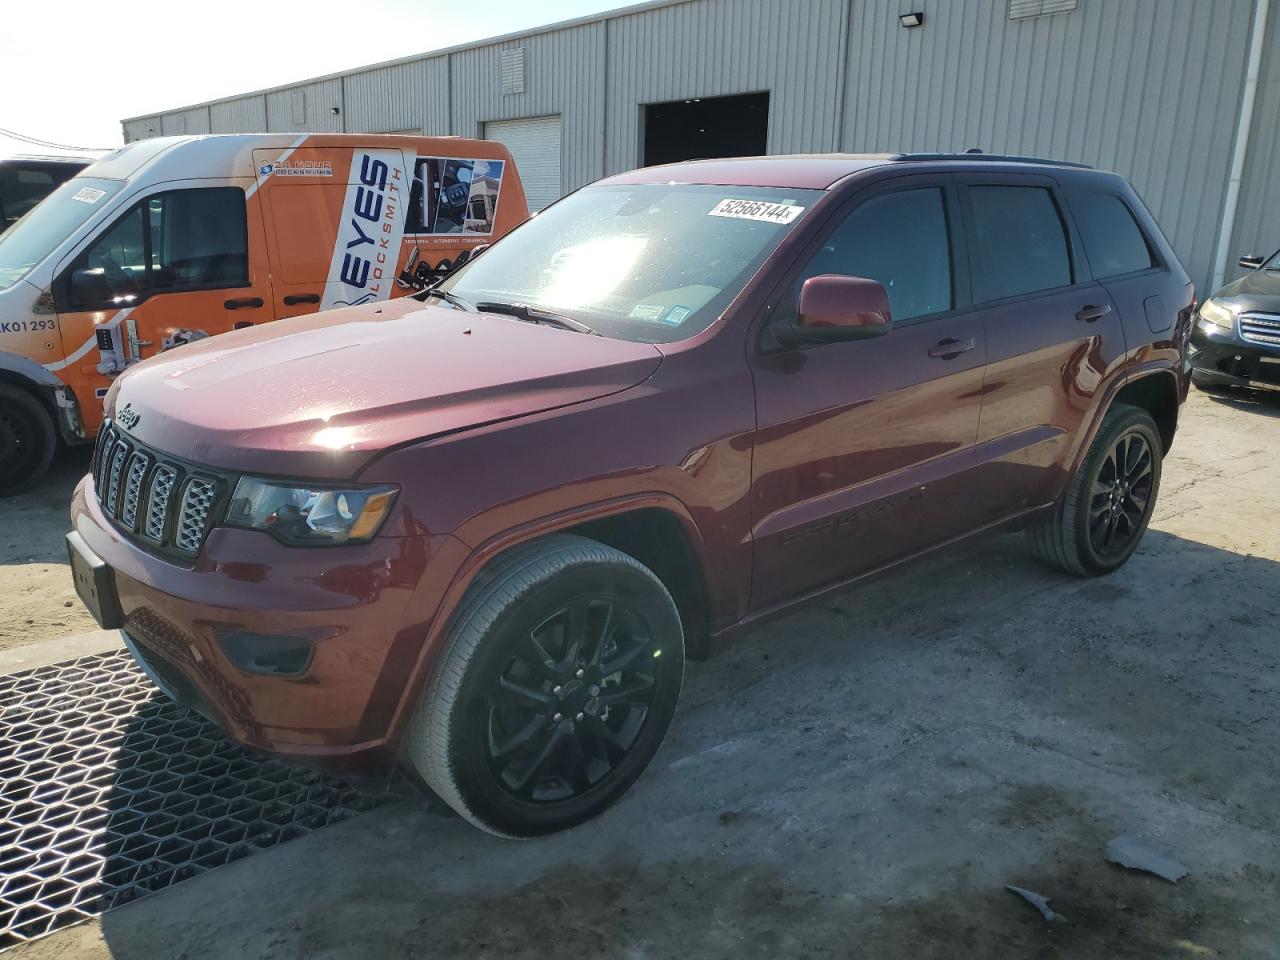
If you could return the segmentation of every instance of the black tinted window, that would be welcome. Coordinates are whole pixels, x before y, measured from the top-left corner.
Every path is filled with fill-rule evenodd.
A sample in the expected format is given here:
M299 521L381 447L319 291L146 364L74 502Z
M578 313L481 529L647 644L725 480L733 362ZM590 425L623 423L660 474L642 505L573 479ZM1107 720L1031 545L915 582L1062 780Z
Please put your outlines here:
M1144 236L1129 209L1120 198L1115 195L1082 190L1071 193L1071 205L1083 239L1087 256L1095 278L1106 278L1149 268L1154 264L1152 254Z
M880 195L860 205L832 234L796 280L789 303L780 307L778 319L783 322L794 321L800 287L808 277L829 274L856 276L877 280L887 288L895 322L947 310L952 307L952 269L944 199L940 188L922 188Z
M1066 235L1055 203L1048 189L1037 187L991 185L970 187L977 260L974 287L975 301L982 302L1055 288L1072 282Z
M169 191L144 199L90 244L65 273L67 301L71 309L84 310L128 305L152 293L249 285L245 201L242 189L230 187Z
M51 173L43 169L27 167L18 164L0 165L0 214L4 218L0 225L0 230L14 223L54 189L58 182Z

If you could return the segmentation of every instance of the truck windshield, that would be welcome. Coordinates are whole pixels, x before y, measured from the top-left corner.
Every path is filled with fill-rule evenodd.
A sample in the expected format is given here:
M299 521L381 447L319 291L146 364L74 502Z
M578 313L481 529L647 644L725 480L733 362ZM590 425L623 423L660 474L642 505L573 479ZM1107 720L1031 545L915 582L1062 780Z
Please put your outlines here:
M78 177L64 182L0 237L0 290L8 288L22 279L64 240L82 225L124 187L126 181L100 178Z
M670 342L685 339L709 326L788 233L824 193L816 190L674 184L594 186L578 191L534 217L442 283L439 289L470 301L526 304L577 318L605 336L645 342Z

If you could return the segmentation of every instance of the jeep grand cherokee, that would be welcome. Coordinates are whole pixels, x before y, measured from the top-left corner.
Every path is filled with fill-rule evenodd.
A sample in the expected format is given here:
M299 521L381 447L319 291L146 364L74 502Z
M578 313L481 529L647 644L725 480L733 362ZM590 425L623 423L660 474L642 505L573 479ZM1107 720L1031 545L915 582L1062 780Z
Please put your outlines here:
M358 773L405 763L468 820L499 835L528 836L568 827L598 813L624 794L654 756L676 709L686 655L699 655L752 622L989 527L1023 525L1040 556L1078 575L1108 574L1129 559L1147 526L1187 385L1186 343L1195 293L1163 235L1122 177L1063 163L1004 157L919 155L746 158L645 169L604 180L556 203L420 298L288 320L187 345L135 366L114 384L93 469L76 490L69 546L80 594L106 627L120 627L139 664L171 695L214 718L241 744Z

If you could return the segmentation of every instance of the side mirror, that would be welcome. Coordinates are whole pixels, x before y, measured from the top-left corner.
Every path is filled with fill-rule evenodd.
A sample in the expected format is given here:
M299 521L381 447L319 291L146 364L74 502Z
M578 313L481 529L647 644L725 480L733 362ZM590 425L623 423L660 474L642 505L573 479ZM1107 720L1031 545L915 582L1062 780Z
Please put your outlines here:
M73 271L70 280L70 298L74 309L91 309L110 300L111 292L102 269L83 268Z
M791 346L807 343L826 343L869 339L885 335L891 330L891 312L888 294L884 286L877 281L856 277L828 274L808 278L802 286L799 299L797 323L781 328L777 333L779 341Z
M1250 270L1260 268L1267 258L1257 255L1246 255L1240 257L1238 263L1240 267Z

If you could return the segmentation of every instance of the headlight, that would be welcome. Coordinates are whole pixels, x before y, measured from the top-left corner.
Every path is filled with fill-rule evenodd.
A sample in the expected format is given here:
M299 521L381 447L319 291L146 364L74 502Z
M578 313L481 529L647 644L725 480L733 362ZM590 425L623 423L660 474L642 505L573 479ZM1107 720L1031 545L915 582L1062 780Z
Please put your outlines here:
M332 545L367 541L375 535L389 513L398 491L397 487L385 485L341 489L281 484L247 476L237 482L225 522L232 526L264 530L288 545Z
M1201 321L1228 330L1234 330L1235 322L1235 314L1216 300L1208 299L1200 306L1199 315Z

